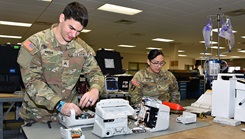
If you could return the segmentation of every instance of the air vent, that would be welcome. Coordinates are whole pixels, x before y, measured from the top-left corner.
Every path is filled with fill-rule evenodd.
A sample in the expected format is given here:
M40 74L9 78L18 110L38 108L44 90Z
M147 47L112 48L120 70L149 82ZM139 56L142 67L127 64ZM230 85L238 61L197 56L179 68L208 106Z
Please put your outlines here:
M134 21L126 20L122 19L122 20L117 21L114 23L127 24L132 24L136 22Z
M50 26L54 23L40 21L35 21L34 24L41 25L45 25Z
M235 16L244 15L245 13L245 9L237 9L239 10L235 10L224 13L226 15L231 16Z
M139 36L143 36L145 34L137 33L133 33L130 35Z

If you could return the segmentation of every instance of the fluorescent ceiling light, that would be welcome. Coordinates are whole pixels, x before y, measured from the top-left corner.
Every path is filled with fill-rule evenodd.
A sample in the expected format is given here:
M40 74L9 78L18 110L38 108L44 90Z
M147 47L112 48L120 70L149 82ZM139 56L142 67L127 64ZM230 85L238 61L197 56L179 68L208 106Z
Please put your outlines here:
M122 14L130 15L134 15L139 13L143 11L141 10L135 9L121 6L110 4L106 3L108 4L105 4L97 9L100 10L111 12Z
M114 51L114 49L104 48L100 48L97 50L102 50L103 49L109 51Z
M182 52L186 52L183 50L179 50L177 51L181 53Z
M205 53L199 53L202 55L213 55L211 53L207 53L203 54Z
M218 28L214 28L216 29L212 29L213 32L218 32ZM233 33L237 33L237 31L233 30L232 31ZM221 29L221 28L220 27L220 29Z
M84 29L80 32L85 33L87 33L91 31L92 30Z
M212 46L209 48L218 49L218 46ZM220 45L219 49L225 49L225 47L221 47Z
M245 53L245 50L238 50L238 52L240 52Z
M232 58L240 58L240 56L229 56Z
M8 38L21 39L23 37L21 36L16 36L4 35L0 35L1 38Z
M241 36L241 38L245 38L245 36Z
M202 59L206 59L208 57L199 57Z
M226 56L228 55L221 55L223 54L219 55L222 57Z
M187 56L188 55L178 54L178 56L183 57Z
M152 47L148 47L145 49L151 50L155 49L162 50L162 48Z
M137 46L131 45L118 45L118 47L123 47L132 48Z
M51 2L53 0L40 0L46 2Z
M218 42L212 41L211 40L210 44L218 44ZM200 41L200 43L206 43L204 41Z
M171 42L175 40L173 40L161 38L156 38L151 40L155 41L166 42Z
M29 27L33 24L27 23L16 22L4 21L0 21L0 24L4 25L15 26Z

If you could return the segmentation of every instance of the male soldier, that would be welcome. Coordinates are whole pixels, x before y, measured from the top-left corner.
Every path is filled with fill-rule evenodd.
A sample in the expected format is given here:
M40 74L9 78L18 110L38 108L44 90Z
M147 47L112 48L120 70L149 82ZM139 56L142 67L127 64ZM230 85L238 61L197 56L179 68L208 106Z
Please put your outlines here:
M22 77L26 90L23 103L20 111L20 115L27 123L40 122L57 121L56 117L58 112L68 116L70 115L70 109L74 109L77 116L83 113L80 108L91 106L95 104L99 97L99 93L102 92L104 85L104 77L94 57L94 52L91 47L87 45L84 41L77 37L86 26L88 21L88 14L86 8L81 4L77 2L72 2L66 6L63 12L59 17L59 23L51 26L51 28L44 30L33 35L24 41L19 52L18 60L17 60L20 66ZM77 93L75 87L81 73L87 78L91 89L83 95L78 103Z

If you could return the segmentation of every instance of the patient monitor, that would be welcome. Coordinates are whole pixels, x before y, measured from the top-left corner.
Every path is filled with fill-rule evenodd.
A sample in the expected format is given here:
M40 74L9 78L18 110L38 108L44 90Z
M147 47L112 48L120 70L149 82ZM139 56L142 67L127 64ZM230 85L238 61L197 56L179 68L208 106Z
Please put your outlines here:
M69 116L64 115L60 113L58 115L58 119L60 123L66 128L60 127L60 132L63 139L72 139L76 138L77 139L85 139L85 137L82 131L82 128L86 127L90 127L93 126L94 122L94 112L90 111L91 110L85 111L84 111L82 115L78 116L75 115L75 113L74 109L71 109L71 115Z
M140 109L139 116L137 117L142 117L143 120L145 125L145 129L151 132L162 131L160 130L165 130L169 127L170 109L168 106L164 105L163 105L161 101L155 98L149 97L143 97L142 102L141 111Z
M115 135L119 135L128 134L132 133L132 131L128 126L128 117L129 115L133 115L134 111L134 109L130 106L128 101L123 99L102 99L104 100L100 100L96 105L95 112L95 117L94 126L92 132L93 133L98 136L103 138L104 137L110 137Z

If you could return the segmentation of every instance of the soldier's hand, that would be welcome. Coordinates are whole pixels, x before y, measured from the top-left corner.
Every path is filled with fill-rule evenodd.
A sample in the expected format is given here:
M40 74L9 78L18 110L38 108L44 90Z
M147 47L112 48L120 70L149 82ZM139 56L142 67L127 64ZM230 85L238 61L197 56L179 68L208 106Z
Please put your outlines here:
M65 103L63 107L62 107L60 112L65 115L68 116L72 115L71 114L70 110L73 109L74 109L76 115L81 115L82 113L81 109L76 105L73 103Z
M93 106L95 104L99 97L99 90L95 88L94 88L90 90L84 94L80 100L79 106L83 108L86 107Z

